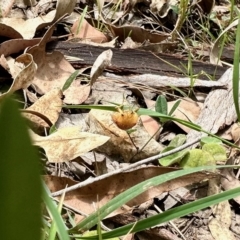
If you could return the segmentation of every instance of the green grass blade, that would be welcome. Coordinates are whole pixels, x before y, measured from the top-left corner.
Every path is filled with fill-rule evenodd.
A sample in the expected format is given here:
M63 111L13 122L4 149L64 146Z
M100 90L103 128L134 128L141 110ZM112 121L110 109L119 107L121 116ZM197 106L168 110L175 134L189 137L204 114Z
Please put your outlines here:
M182 206L171 209L159 214L152 217L150 217L133 224L129 224L125 226L118 228L107 233L103 233L102 236L105 239L122 236L127 234L130 230L131 233L136 232L138 232L146 229L172 220L186 215L197 211L218 203L240 196L240 187L237 188L233 189L211 196L207 197L206 197L184 205ZM81 237L81 239L98 239L98 236L92 236L87 238ZM133 228L132 230L130 229Z
M40 230L42 225L41 212L41 184L40 177L39 160L36 149L31 145L31 141L28 132L26 122L20 114L17 107L17 103L8 98L3 100L1 103L0 124L0 134L1 138L0 151L0 210L2 222L0 225L0 229L1 239L8 240L18 239L31 240L35 239L36 240L41 238L41 232Z
M79 73L79 70L75 70L77 71L74 71L66 81L63 86L62 89L63 92L69 88L74 80L75 80Z
M78 35L80 32L83 22L83 21L85 17L87 12L88 6L86 6L83 11L79 19L79 22L76 33Z
M48 210L51 214L53 219L53 221L55 221L58 233L59 239L64 240L70 240L69 236L63 221L60 214L59 213L57 209L56 205L53 201L49 196L48 194L48 190L44 182L43 184L44 190L42 196L44 202Z
M55 240L57 231L57 228L56 221L52 221L52 222L49 234L48 240ZM65 196L65 193L63 193L60 199L57 209L58 209L58 213L61 214L63 204Z
M181 170L165 174L149 179L134 186L120 194L106 204L102 207L96 212L92 214L87 217L76 226L73 228L69 230L69 232L73 233L77 233L80 229L80 231L85 231L97 224L98 218L102 219L104 218L112 212L126 203L132 199L145 191L151 187L156 186L173 179L192 173L204 170L209 170L215 168L220 168L224 166L203 166L205 167L200 167L188 169Z
M233 96L235 108L238 119L238 121L240 121L240 117L239 102L239 59L240 41L240 15L239 13L238 18L239 18L238 23L236 37L235 49L234 54L233 74Z
M181 102L181 100L177 100L174 104L170 111L169 110L169 114L168 115L172 116L172 115L180 104Z

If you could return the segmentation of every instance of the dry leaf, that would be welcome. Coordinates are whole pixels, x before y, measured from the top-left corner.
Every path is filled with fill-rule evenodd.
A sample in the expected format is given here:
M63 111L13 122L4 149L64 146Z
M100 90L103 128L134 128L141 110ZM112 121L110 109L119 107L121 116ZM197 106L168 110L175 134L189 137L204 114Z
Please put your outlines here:
M35 62L38 66L38 70L34 79L33 83L36 87L36 91L40 94L44 94L54 88L62 88L66 81L75 70L67 60L64 57L60 52L55 51L48 55L45 51L46 43L50 40L55 27L53 24L48 30L42 39L40 43L29 49L28 48L28 53L32 54ZM65 97L64 102L69 103L79 104L86 99L88 95L90 90L88 86L81 85L79 80L75 80L71 85L64 93Z
M130 26L125 25L120 27L116 27L112 25L108 24L109 28L109 29L114 35L116 38L117 36L120 41L124 41L128 36L131 36L132 40L137 42L141 42L141 43L146 41L146 38L149 42L153 43L157 43L162 41L168 38L169 36L169 34L163 33L152 33L151 31L143 29L143 28L136 26L128 25Z
M91 69L90 78L90 85L93 85L96 81L99 76L102 75L102 74L106 67L108 67L111 63L113 53L110 49L103 52L98 56L93 65Z
M42 147L45 151L48 158L49 162L64 162L72 160L79 156L96 148L107 142L109 139L109 137L85 132L80 132L79 127L65 127L67 128L62 128L50 135L46 137L42 137L33 133L31 133L35 145Z
M0 28L1 30L0 35L3 36L11 38L22 38L22 35L16 30L12 27L5 24L1 23L1 17L0 20Z
M71 32L75 35L73 36L69 36L68 40L73 39L86 39L96 43L100 43L107 42L107 37L101 32L95 28L90 25L84 18L81 24L81 27L78 33L78 27L80 23L80 21L79 20L75 21L72 27L71 28Z
M167 1L163 0L152 0L150 6L151 11L158 14L159 17L163 18L167 16L170 10L172 10L172 6L176 6L178 4L178 0L171 0Z
M13 0L1 0L0 3L0 9L1 11L0 18L5 17L7 16L11 9L15 1Z
M72 191L67 193L65 197L64 202L65 203L77 209L78 209L86 214L90 214L96 211L95 207L93 205L94 201L100 207L107 203L113 198L131 187L137 184L153 177L158 176L165 173L171 172L177 170L173 168L157 167L150 166L152 167L143 167L139 169L128 172L120 173L116 175L98 181L81 188ZM172 180L155 187L149 189L140 195L136 197L129 202L122 208L117 210L108 217L113 216L120 213L125 212L137 205L139 205L165 192L184 186L188 185L193 183L200 182L205 179L213 177L214 174L210 175L203 173L199 172L199 173L190 174L183 177ZM62 178L51 176L46 176L45 180L51 192L54 192L65 188L66 185L71 186L77 183L66 178Z
M23 39L13 39L6 41L2 43L1 42L0 49L0 57L2 54L6 57L14 53L17 53L23 50L28 47L30 47L39 43L41 39L39 38L34 38L36 39L31 39L27 40ZM2 33L1 31L0 35ZM11 38L13 38L12 35Z
M35 18L24 20L25 19L15 18L0 18L0 28L4 30L5 34L10 34L6 32L11 30L11 34L11 35L15 35L15 38L21 38L30 39L34 37L36 30L42 29L43 28L49 25L63 17L64 15L69 14L72 12L75 6L76 2L76 0L58 0L57 3L56 10L54 10L45 15L42 15Z
M151 136L149 135L140 123L134 127L134 132L130 133L131 139L126 131L122 130L113 122L112 117L112 113L108 111L98 110L92 110L89 112L88 119L90 130L88 131L95 133L111 137L108 143L99 148L100 151L110 155L114 155L119 154L123 157L125 162L134 161L152 156L158 154L163 149L160 144L153 139L150 140L148 144L144 148L144 149L137 154L137 146L139 150L147 143Z
M224 169L222 172L222 176L225 176L221 178L221 183L224 190L228 190L233 189L239 187L240 187L240 182L235 176L232 170L233 169ZM239 197L235 197L234 199L239 205L240 203L240 195ZM229 159L228 162L225 164L229 164Z
M2 55L0 59L0 63L3 67L7 67L7 68L10 72L15 77L13 82L9 90L5 93L0 96L3 97L7 94L14 92L20 89L25 89L29 86L30 86L34 78L37 68L36 64L35 64L31 55L29 54L22 54L15 60L17 61L13 63L12 59L10 59L9 64L6 60Z
M182 98L181 101L179 105L173 114L174 117L187 121L196 122L201 111L199 104L188 98ZM177 125L183 130L187 133L191 130L191 129L177 122L174 123ZM168 109L170 110L172 108L176 101L171 101L173 102L168 102Z
M26 110L36 111L37 112L42 114L48 118L51 122L53 124L55 124L58 119L60 113L62 108L63 103L62 99L63 95L61 90L59 89L53 89L40 98L32 105L28 108ZM27 113L23 113L25 117L26 117L33 123L37 125L37 127L49 127L47 123L40 118L35 115Z

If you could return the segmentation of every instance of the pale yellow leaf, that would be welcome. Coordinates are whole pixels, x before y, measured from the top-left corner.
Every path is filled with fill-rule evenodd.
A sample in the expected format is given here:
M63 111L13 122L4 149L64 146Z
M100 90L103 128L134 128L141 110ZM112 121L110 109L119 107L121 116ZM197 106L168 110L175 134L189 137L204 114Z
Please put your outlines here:
M42 137L33 133L32 135L35 145L42 147L45 151L49 161L52 162L64 162L69 161L74 159L82 154L86 153L100 146L108 141L109 137L91 133L85 132L80 132L79 127L65 127L67 128L62 128L50 135L46 137Z

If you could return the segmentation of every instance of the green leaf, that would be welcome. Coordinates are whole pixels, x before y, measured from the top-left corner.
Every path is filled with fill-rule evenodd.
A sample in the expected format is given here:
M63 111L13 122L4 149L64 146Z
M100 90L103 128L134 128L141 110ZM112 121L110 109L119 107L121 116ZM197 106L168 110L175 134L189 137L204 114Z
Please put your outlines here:
M209 152L203 151L199 149L193 149L189 151L188 154L186 154L180 163L180 166L184 168L192 168L200 166L214 165L215 164L215 160L211 154Z
M41 233L40 231L42 223L41 218L41 185L39 164L39 159L36 150L32 145L28 132L26 123L17 108L17 103L8 98L2 101L0 119L0 134L1 138L0 151L1 158L0 163L0 211L2 218L2 222L0 226L1 239L10 240L18 239L31 240L35 240L40 239Z
M186 155L186 154L190 151L186 149L181 151L180 151L176 153L170 155L162 158L160 159L159 160L160 165L165 166L169 166L175 163L179 163ZM168 147L170 146L167 147L168 151L175 149L175 147Z
M68 78L64 84L64 87L63 85L62 90L63 92L68 89L74 80L75 80L79 73L79 70L77 70L71 74L69 78Z
M226 150L223 146L218 144L219 143L206 143L208 144L204 144L202 148L203 151L206 151L211 154L215 161L215 163L218 161L223 161L227 160Z
M177 135L173 138L168 146L172 146L172 147L176 148L184 144L186 140L186 135L182 134L179 134Z
M168 108L167 101L165 97L166 96L161 95L159 97L158 95L158 99L157 97L155 108L156 112L161 113L167 115L168 113Z

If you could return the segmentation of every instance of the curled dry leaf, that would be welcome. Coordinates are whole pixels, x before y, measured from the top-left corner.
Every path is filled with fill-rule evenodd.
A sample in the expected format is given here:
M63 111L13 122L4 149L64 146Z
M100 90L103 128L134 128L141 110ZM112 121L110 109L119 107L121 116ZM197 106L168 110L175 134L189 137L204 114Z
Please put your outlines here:
M96 81L98 77L102 74L106 67L108 67L111 63L112 56L113 54L111 50L110 49L101 53L97 58L92 67L90 75L90 85L93 85Z
M9 65L7 61L6 63L6 59L1 56L0 63L2 65L8 69L14 76L14 80L9 90L0 97L2 97L7 94L14 92L20 89L25 89L29 86L30 86L34 78L37 69L37 65L35 64L31 55L29 54L22 54L15 60L17 61L13 63L12 58ZM17 65L15 66L11 65L13 64Z
M113 198L131 187L132 187L139 183L159 175L171 172L178 170L174 168L158 167L149 166L147 167L142 167L139 169L128 172L120 173L104 179L97 181L79 189L74 190L67 193L63 202L77 209L78 209L86 214L90 214L96 210L94 207L93 202L98 204L99 208L108 202ZM119 209L112 213L108 217L124 212L153 198L160 195L161 193L173 190L178 188L184 186L203 181L205 179L211 178L215 176L213 172L208 174L200 172L198 173L190 174L164 183L156 187L146 189L146 191L133 199L124 206L124 208ZM70 179L51 176L45 176L45 180L51 192L55 192L64 189L66 185L71 186L77 183L70 180Z
M108 111L98 110L90 110L88 117L88 122L90 127L89 131L93 133L109 136L110 138L107 144L105 144L99 148L98 147L99 151L103 152L110 155L120 154L126 162L132 161L136 161L140 159L146 158L158 154L163 149L161 145L152 138L146 146L145 146L143 150L138 153L136 147L140 149L147 143L151 136L149 135L140 123L134 127L134 132L130 133L131 139L126 131L122 130L113 122L112 117L112 113Z
M1 42L0 49L0 57L2 54L6 57L14 53L17 53L27 48L28 47L30 47L39 43L41 39L40 38L37 38L33 39L26 39L28 40L22 39L13 39L6 41L2 43ZM1 28L1 24L0 26Z
M31 132L32 137L35 145L42 147L45 151L48 158L49 162L64 162L72 160L79 156L96 148L107 142L109 139L109 137L85 132L80 132L79 127L65 127L67 128L62 128L50 135L46 137L42 137L38 135Z
M236 20L232 22L229 26L224 29L218 37L216 41L214 43L210 53L210 63L213 64L222 66L221 60L219 58L219 53L221 49L221 43L222 39L225 35L227 31L228 31L232 28L238 25L238 19L236 19Z
M51 122L53 124L55 124L58 119L60 111L61 111L63 103L62 97L63 97L62 91L59 89L53 89L37 100L33 105L26 109L27 110L35 111L42 114L48 118ZM32 123L38 127L49 127L47 123L42 119L38 117L35 115L28 113L23 113L23 115L29 119Z

